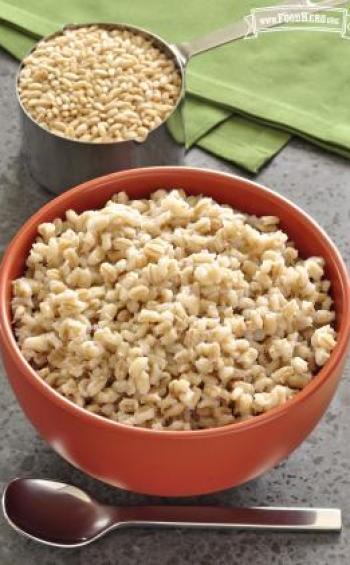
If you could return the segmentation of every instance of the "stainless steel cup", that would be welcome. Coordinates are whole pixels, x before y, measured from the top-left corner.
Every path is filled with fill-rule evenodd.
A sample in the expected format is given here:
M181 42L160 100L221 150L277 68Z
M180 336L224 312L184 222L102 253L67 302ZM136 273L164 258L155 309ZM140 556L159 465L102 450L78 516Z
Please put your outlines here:
M23 136L23 144L24 152L27 157L32 175L37 182L56 194L89 179L123 169L157 165L177 165L183 161L185 132L182 114L185 89L185 69L190 58L198 54L218 46L249 35L255 32L251 15L241 20L205 36L192 41L174 45L169 44L159 37L139 27L123 24L111 24L101 23L64 26L72 29L89 25L97 25L110 29L126 29L143 35L149 39L161 50L174 60L182 78L182 86L180 95L172 113L167 120L151 131L143 142L129 141L102 143L94 143L68 139L50 132L33 120L21 103L18 91L18 80L23 64L20 65L17 75L17 96L20 108ZM324 0L316 4L308 0L285 0L280 6L302 5L313 11L344 4L347 0ZM167 128L171 121L177 121L178 140L174 139ZM59 31L40 41L44 41L61 33ZM276 25L271 19L270 26Z

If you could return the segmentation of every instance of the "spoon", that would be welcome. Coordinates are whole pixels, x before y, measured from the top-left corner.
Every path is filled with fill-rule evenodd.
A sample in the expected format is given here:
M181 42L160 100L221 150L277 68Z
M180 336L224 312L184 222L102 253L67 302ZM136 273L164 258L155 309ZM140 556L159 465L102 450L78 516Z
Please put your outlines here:
M322 509L262 507L241 508L197 506L170 506L166 505L129 507L113 507L100 504L81 489L65 483L55 481L29 478L12 480L5 488L2 499L2 507L6 519L13 528L24 535L41 543L53 546L71 548L87 545L113 529L126 526L165 526L211 528L268 530L283 531L328 531L339 532L341 528L341 511L337 509Z

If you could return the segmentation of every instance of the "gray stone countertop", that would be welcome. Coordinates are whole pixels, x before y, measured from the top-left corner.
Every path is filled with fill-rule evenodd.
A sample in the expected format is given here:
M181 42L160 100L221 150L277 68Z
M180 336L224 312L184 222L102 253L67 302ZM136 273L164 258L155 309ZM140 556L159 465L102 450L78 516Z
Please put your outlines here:
M1 515L0 520L0 565L7 565L162 565L249 565L346 565L350 563L350 395L349 388L350 374L349 363L336 396L323 419L311 435L288 459L273 470L256 480L238 488L208 496L186 499L184 503L207 504L259 505L340 506L343 511L344 528L340 535L322 534L269 533L134 529L116 532L84 549L64 550L41 546L20 536L9 528ZM337 244L346 261L350 265L350 162L325 152L299 140L291 142L258 176L257 180L290 199L309 213L322 225ZM0 481L2 489L6 482L17 476L30 476L57 478L84 487L99 500L115 504L162 501L108 487L77 471L57 455L40 439L23 414L16 401L2 369L0 380ZM51 197L31 179L20 154L20 138L16 103L13 91L16 63L4 53L0 53L0 239L1 251L27 218ZM187 157L187 164L243 174L240 170L199 150L192 150Z

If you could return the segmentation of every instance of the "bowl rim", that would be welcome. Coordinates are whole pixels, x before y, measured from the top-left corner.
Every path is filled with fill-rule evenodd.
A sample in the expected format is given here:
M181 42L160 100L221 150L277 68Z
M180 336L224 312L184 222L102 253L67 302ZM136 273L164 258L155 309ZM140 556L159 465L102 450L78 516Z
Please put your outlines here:
M214 437L241 432L264 425L280 417L297 405L305 404L310 396L323 385L333 371L342 361L346 354L350 339L350 280L347 269L338 249L326 233L311 216L285 197L256 182L234 174L198 167L176 166L153 166L126 170L113 173L87 181L68 190L39 208L20 228L7 247L0 266L0 339L4 350L12 359L17 368L34 387L50 401L74 416L99 427L139 436L143 436L193 440L205 437ZM305 387L285 403L253 418L219 427L196 430L158 430L126 425L90 412L64 397L44 381L39 376L22 355L12 329L12 316L8 314L7 288L10 281L9 269L16 260L18 252L28 240L27 233L44 221L42 217L55 210L56 206L70 200L70 194L83 195L86 190L92 191L96 188L106 187L117 178L126 180L137 177L141 180L144 175L161 173L190 173L200 176L219 177L238 181L261 191L272 201L277 200L299 215L316 230L323 241L331 250L335 260L342 294L344 299L341 325L336 345L328 361Z

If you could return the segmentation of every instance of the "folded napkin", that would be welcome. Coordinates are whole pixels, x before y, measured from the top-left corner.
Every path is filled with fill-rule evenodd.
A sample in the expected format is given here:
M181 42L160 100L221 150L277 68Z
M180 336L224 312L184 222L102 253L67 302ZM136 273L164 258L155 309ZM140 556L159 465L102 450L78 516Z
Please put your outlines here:
M266 33L254 38L233 42L193 58L187 68L187 89L188 97L185 112L187 147L195 144L255 172L287 143L293 132L333 151L350 157L350 107L347 102L350 94L350 85L347 58L350 52L350 42L337 34L322 32L303 32L291 31L283 33ZM121 21L147 28L171 42L189 40L226 25L247 14L251 8L276 4L276 0L269 2L265 0L220 0L214 4L211 0L178 0L175 10L173 0L140 0L112 2L108 0L62 0L58 3L53 0L0 0L0 44L17 58L21 58L38 37L52 32L68 22Z

